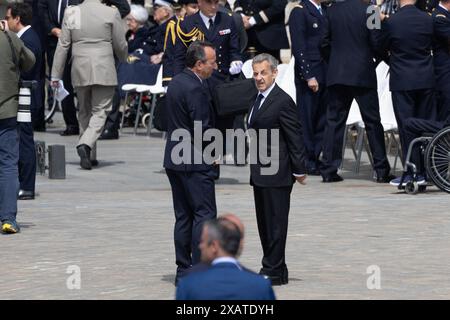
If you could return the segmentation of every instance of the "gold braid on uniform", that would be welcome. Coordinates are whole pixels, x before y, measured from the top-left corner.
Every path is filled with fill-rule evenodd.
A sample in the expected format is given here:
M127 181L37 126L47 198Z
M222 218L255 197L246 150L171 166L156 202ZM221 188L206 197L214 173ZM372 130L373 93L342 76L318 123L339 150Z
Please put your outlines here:
M199 41L203 41L205 40L205 36L203 32L197 28L192 29L189 33L184 33L180 26L181 19L180 19L177 24L177 33L178 37L187 48L189 43L189 42L193 42L199 40Z
M172 20L168 23L165 33L164 48L164 52L166 49L167 45L167 41L170 34L171 41L173 45L175 45L176 37L176 28L175 30L176 22Z

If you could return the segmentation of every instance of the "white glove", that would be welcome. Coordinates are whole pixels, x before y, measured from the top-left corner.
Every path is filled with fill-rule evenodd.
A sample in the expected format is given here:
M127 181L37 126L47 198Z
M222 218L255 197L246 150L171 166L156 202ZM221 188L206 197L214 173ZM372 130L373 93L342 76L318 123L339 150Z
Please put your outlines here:
M236 60L238 61L232 61L230 65L229 73L232 75L235 75L240 73L242 69L243 63L244 62L240 61Z

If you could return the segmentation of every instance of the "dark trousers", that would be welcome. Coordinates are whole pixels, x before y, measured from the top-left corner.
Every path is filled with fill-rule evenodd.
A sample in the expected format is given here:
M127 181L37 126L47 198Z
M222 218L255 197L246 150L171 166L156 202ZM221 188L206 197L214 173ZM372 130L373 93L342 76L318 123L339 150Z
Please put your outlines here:
M63 116L65 123L67 128L78 129L79 127L74 100L74 90L72 85L71 76L71 66L69 63L70 57L68 57L66 63L64 71L63 79L65 89L69 92L69 95L63 100L61 104ZM56 49L57 42L53 40L49 40L49 43L47 51L47 62L51 74L51 67L53 63L53 60Z
M408 143L406 139L404 124L407 118L418 118L428 120L435 120L436 114L436 104L434 90L432 89L422 89L424 90L400 91L392 91L392 100L400 137L400 140L403 152L403 158L405 159L406 155L406 151L408 148Z
M35 192L36 165L36 158L35 145L33 133L33 127L32 123L18 122L19 136L19 175L20 189L27 191Z
M342 161L342 152L344 132L348 115L353 99L356 99L364 122L370 147L374 162L374 169L377 173L377 177L383 177L389 174L390 170L390 166L386 156L386 152L384 138L384 130L380 119L378 94L376 89L341 85L333 85L328 88L329 92L329 103L327 113L327 121L324 136L324 140L322 164L320 169L322 176L328 176L336 172Z
M306 81L299 79L295 80L297 95L297 99L300 112L300 121L302 125L304 143L307 155L307 169L313 171L311 170L319 169L319 157L322 150L323 142L323 137L325 128L327 107L328 99L326 87L322 84L319 85L319 92L313 92L308 86Z
M404 121L404 137L406 145L409 147L410 143L416 138L421 137L424 133L435 134L439 131L445 127L446 123L431 120L427 120L416 118L409 118ZM414 163L418 169L418 173L423 174L424 170L423 158L420 151L420 144L416 144L413 149L411 155L410 161ZM407 151L405 148L405 154Z
M442 87L438 89L437 94L438 95L437 100L438 101L437 106L438 104L437 113L437 120L440 121L446 121L446 119L450 117L450 79L448 79L447 85Z
M262 268L261 270L264 274L274 276L282 276L286 269L285 254L286 241L288 228L288 218L290 206L290 196L293 186L276 188L253 186L256 211L256 215L259 234L263 250Z
M192 172L178 171L166 169L166 173L169 179L171 185L175 215L174 239L176 256L177 272L177 276L183 276L184 272L192 266L200 261L200 254L199 245L201 237L203 223L208 220L216 218L217 214L213 173L209 171L199 172Z
M104 131L115 132L119 130L120 126L121 117L120 108L120 95L118 87L116 87L114 94L112 105L112 109L109 113L106 120L105 124Z
M1 119L0 122L0 221L4 222L5 220L15 221L17 212L17 199L19 186L18 173L19 145L19 141L16 118Z

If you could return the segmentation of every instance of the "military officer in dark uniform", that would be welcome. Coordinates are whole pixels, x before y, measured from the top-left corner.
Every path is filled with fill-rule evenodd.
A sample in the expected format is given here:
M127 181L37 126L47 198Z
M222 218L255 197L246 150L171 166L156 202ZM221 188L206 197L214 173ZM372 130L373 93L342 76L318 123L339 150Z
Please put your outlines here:
M177 25L177 38L175 46L175 50L173 71L175 75L182 71L185 66L185 54L188 46L193 42L197 40L204 40L212 43L216 50L218 67L206 82L212 98L215 89L217 85L229 80L239 74L242 68L242 60L239 45L239 38L232 14L226 13L219 11L219 5L218 0L198 0L199 7L200 11L191 16L186 17L183 21L179 21ZM233 128L234 120L234 116L227 116L225 117L217 117L216 122L216 127L224 133L226 129Z
M177 36L177 23L180 18L176 14L168 20L168 21L164 23L165 27L164 26L165 30L163 42L163 51L164 53L162 61L163 65L163 86L167 87L172 78L174 74L174 69L173 71L174 63L175 47ZM179 0L177 5L182 5L186 12L185 17L195 14L198 10L197 0Z
M326 120L327 98L326 81L326 64L321 54L320 50L325 31L327 27L327 22L325 14L325 7L321 5L320 0L306 0L299 4L292 10L289 20L289 28L291 36L292 46L292 52L295 58L295 80L297 96L297 104L300 109L300 121L302 122L304 143L307 154L307 168L308 174L319 175L319 156L322 150L323 133Z
M382 31L383 38L381 47L390 53L389 59L390 73L390 89L392 93L392 100L395 114L398 125L402 150L407 150L408 146L405 140L404 123L406 119L413 117L432 120L435 116L435 95L434 91L435 81L432 52L433 38L433 20L431 16L415 7L415 0L400 0L400 8L394 15L383 22ZM407 156L405 151L403 157Z
M234 11L243 14L244 24L248 31L249 50L252 46L256 51L255 54L264 53L268 53L280 60L280 49L285 49L289 48L289 44L285 27L285 8L287 4L287 0L237 0L234 5Z
M360 0L346 0L333 3L327 9L328 28L323 45L330 50L327 78L327 84L329 92L329 103L327 113L327 122L325 131L322 162L320 170L324 182L338 182L344 179L336 173L342 161L342 148L344 132L348 115L353 99L357 101L365 126L374 162L374 168L377 178L377 182L388 183L394 177L390 175L390 166L386 156L383 128L381 124L377 89L376 66L374 59L376 55L373 47L376 43L376 34L367 27L367 14L368 4Z
M432 15L433 19L435 38L433 49L434 59L434 65L436 80L436 86L439 98L438 119L446 119L449 114L450 116L450 10L450 0L441 0Z

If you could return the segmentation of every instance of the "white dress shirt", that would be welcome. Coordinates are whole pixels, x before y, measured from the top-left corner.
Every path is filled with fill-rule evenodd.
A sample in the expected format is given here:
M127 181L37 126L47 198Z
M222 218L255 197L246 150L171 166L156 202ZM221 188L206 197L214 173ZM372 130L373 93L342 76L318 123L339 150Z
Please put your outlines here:
M21 38L24 33L29 29L31 28L31 25L27 25L29 26L26 26L23 28L18 32L17 33L18 38Z
M212 17L208 17L205 15L200 11L199 10L200 16L204 24L207 28L209 31L209 20L212 19L213 21L214 24L215 22L216 15L215 15Z

